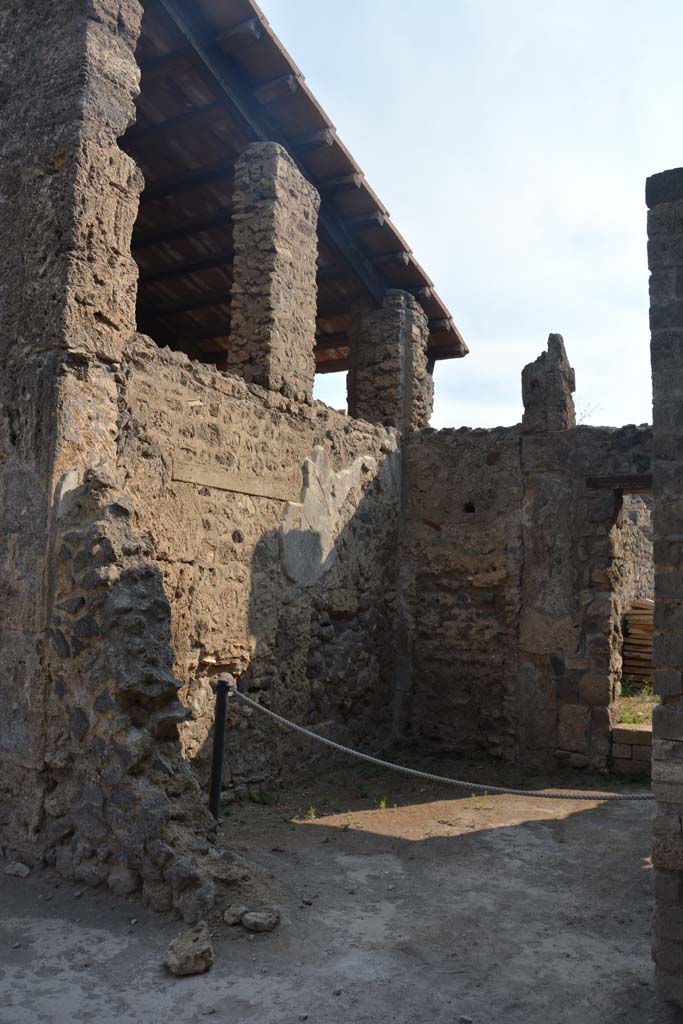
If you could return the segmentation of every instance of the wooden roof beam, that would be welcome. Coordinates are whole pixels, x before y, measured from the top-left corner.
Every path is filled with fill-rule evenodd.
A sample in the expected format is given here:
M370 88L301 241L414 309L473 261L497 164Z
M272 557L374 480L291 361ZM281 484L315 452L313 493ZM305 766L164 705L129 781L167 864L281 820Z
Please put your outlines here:
M160 5L186 41L193 49L216 84L238 113L246 129L254 140L279 142L292 154L294 144L285 138L268 115L267 108L258 104L227 55L215 44L207 42L207 22L196 7L189 9L178 0L159 0ZM388 286L369 258L350 233L324 196L319 215L319 225L350 265L376 303L381 303ZM310 176L294 151L293 156L302 173L310 180Z
M589 489L620 491L630 493L646 493L653 490L653 478L651 473L644 474L625 474L621 475L588 477L586 482Z
M253 92L256 99L259 104L264 105L283 99L287 98L296 93L299 87L299 79L294 75L290 74L286 74L262 83L253 88Z
M188 218L177 221L169 226L158 229L152 229L134 234L131 249L135 251L147 246L160 244L194 235L220 227L230 225L232 221L231 210L222 210L216 213Z
M246 45L256 42L261 38L262 32L261 24L257 18L252 18L239 23L237 26L220 34L217 39L217 43L221 50L227 54L232 53Z
M199 309L226 304L230 303L230 290L224 288L219 290L199 293L195 295L156 304L147 304L143 303L138 306L138 316L140 320L147 320L155 317L188 312Z
M169 196L192 190L199 187L218 181L232 179L234 175L234 161L223 161L189 171L184 174L171 176L145 188L141 197L142 205Z
M220 267L231 267L233 258L233 250L227 250L204 258L177 262L154 270L141 272L139 279L141 285L153 284L162 281Z

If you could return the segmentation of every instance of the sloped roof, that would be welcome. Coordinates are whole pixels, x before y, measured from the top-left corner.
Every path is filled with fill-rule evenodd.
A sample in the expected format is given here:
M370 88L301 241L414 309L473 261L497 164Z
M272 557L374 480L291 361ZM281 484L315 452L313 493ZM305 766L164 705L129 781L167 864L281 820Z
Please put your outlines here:
M199 357L218 361L229 344L229 292L231 283L232 243L230 231L233 163L246 144L259 138L281 142L321 194L316 365L318 372L347 368L352 305L362 300L379 303L388 287L412 291L430 320L429 352L431 360L464 356L468 350L448 310L356 162L337 135L332 122L308 88L301 73L253 0L144 0L145 13L138 55L142 76L137 122L121 142L141 166L147 182L133 238L133 251L140 268L138 320L141 327L161 342L184 348L194 346Z

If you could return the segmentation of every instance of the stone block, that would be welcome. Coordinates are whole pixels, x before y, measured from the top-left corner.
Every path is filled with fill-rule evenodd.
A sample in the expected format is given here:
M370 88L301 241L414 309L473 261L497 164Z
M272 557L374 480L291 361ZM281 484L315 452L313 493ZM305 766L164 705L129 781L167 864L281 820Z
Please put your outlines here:
M683 742L672 741L668 740L654 739L652 747L653 758L658 761L683 761Z
M666 739L674 741L683 741L683 702L670 705L661 704L654 708L653 712L652 727L653 737L660 739Z
M653 782L662 783L670 783L683 786L683 762L664 761L654 761L652 765L652 774Z
M673 203L683 200L683 168L676 168L656 173L648 177L646 181L646 202L649 209L665 203Z
M683 892L682 884L683 878L678 872L670 872L659 869L655 869L654 874L654 891L656 900L660 903L667 905L679 905Z
M651 747L640 745L632 745L632 757L634 761L649 764L652 759L652 752Z
M665 804L678 804L683 805L683 785L675 783L664 782L653 779L652 786L652 791L656 801Z
M579 697L581 702L591 705L604 706L610 704L611 694L611 678L607 675L601 675L589 674L582 676L579 682Z
M559 709L558 734L558 743L561 749L576 753L586 753L588 749L588 743L590 720L590 709L582 705L561 705Z
M619 743L646 746L650 746L652 741L652 729L648 723L627 725L621 724L614 727L612 731L613 741Z
M663 696L683 693L683 672L673 669L656 669L653 676L653 693Z
M620 759L632 759L632 748L630 744L613 743L612 748L612 757Z
M612 765L613 770L618 773L636 775L647 775L647 766L640 762L632 760L634 759L615 758Z

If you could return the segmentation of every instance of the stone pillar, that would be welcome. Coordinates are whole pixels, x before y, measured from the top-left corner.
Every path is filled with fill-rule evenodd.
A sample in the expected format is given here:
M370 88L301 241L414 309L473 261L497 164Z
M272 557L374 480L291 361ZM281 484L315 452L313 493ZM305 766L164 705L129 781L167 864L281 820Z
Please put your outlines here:
M653 856L656 903L654 952L659 994L666 1000L683 1007L683 791L683 168L656 174L647 180L650 292L651 359L653 383L654 477L655 628L654 653L655 670L653 688L663 701L653 714L653 790L657 803L657 815L654 821Z
M562 336L558 334L550 334L548 338L548 348L532 363L525 366L522 373L522 391L524 410L522 425L525 432L538 432L570 429L576 425L574 405L572 394L575 390L575 375L567 357Z
M381 308L365 312L358 317L352 335L351 365L347 382L349 414L353 417L396 427L405 433L428 426L433 404L433 379L427 368L428 322L424 311L410 294L399 290L389 290Z
M302 175L286 151L278 144L266 142L249 145L237 162L234 191L234 253L229 368L247 380L300 401L312 402L317 296L316 276L317 254L317 219L320 200L317 191Z

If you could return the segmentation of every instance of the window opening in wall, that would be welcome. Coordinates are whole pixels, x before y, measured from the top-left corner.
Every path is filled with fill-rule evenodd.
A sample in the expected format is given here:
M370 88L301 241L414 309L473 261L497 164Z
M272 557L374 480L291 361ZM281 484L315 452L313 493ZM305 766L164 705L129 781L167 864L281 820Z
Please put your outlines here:
M327 373L316 373L314 381L314 399L320 401L337 410L344 413L348 412L347 387L347 370Z

